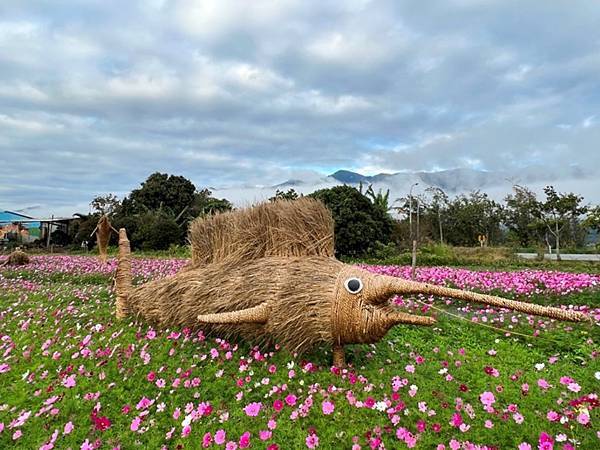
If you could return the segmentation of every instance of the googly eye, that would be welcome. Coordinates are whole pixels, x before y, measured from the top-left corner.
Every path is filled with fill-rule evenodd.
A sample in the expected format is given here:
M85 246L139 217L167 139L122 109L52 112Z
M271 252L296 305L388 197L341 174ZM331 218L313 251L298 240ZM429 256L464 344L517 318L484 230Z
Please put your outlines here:
M352 277L354 278L350 278L345 281L344 285L347 291L352 294L356 294L360 292L363 288L363 284L361 280L358 278Z

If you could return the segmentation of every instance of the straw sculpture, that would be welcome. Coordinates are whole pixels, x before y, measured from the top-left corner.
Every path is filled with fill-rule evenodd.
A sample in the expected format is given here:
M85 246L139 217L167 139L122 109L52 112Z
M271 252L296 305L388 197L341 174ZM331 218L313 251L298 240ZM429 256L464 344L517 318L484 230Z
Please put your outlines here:
M30 263L30 257L24 252L18 248L9 254L8 258L3 262L2 266L15 266L26 265Z
M97 243L99 251L99 257L102 263L106 263L108 256L108 251L107 251L110 238L111 230L116 232L118 235L118 233L112 226L107 215L102 215L100 218L96 227L92 232L91 235L96 234Z
M422 294L449 297L563 320L580 321L589 320L583 313L510 300L503 298L375 274L343 263L332 257L332 238L323 239L333 222L327 213L314 236L318 236L317 242L302 244L301 238L307 235L308 217L304 217L299 225L279 211L305 211L309 208L325 208L311 200L302 206L281 202L209 218L205 223L198 221L192 226L192 235L202 229L206 230L206 239L202 240L199 235L193 236L192 245L201 242L203 247L194 249L198 265L175 275L135 287L131 284L129 243L125 230L120 230L118 271L116 283L117 297L116 307L118 317L140 317L159 327L186 327L203 330L224 338L240 337L254 343L280 343L290 351L305 352L323 344L333 347L333 363L339 367L345 364L344 345L358 343L374 343L383 338L389 329L398 324L433 325L435 318L404 313L391 306L389 300L396 295ZM278 224L275 230L264 230L258 225L262 221ZM251 224L244 230L233 229L234 224ZM233 237L218 228L217 223L232 231ZM273 237L286 236L287 240L280 244ZM291 224L295 228L285 230L282 224ZM232 246L239 241L243 252ZM283 243L290 243L292 248L285 249ZM252 254L252 246L259 249Z
M191 268L228 259L234 264L271 256L280 256L287 257L316 255L334 257L334 223L331 214L319 200L303 197L294 201L279 200L275 202L263 203L251 208L213 215L206 218L198 218L191 223L189 237L191 245L192 261Z

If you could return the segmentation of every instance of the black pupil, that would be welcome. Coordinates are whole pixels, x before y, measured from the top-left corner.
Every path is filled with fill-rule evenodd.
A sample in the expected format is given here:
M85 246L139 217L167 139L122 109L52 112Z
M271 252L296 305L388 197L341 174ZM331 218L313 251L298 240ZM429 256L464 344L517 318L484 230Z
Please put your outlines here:
M360 281L357 279L350 279L347 284L348 288L350 292L355 292L359 291L360 287Z

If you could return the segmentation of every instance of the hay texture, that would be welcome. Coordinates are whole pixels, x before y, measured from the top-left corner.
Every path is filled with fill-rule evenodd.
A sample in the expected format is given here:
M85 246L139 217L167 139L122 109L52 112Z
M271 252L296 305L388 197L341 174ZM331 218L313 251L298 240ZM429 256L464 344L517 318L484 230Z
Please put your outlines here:
M314 199L304 197L293 201L283 200L260 204L254 207L214 215L194 220L191 224L189 232L189 240L191 244L192 261L191 268L228 260L234 264L266 257L280 256L285 257L318 256L334 257L334 224L332 216L323 203Z
M100 218L96 228L96 234L97 242L99 253L99 257L102 262L106 263L108 256L108 251L107 251L111 233L112 227L108 218L109 217L103 214Z
M30 259L29 255L19 249L16 250L9 254L8 258L3 262L2 266L17 266L26 265L30 263Z
M332 229L333 220L325 208L312 201L299 205L282 202L260 205L254 210L246 210L217 216L194 224L191 235L196 245L196 265L173 276L132 288L129 265L130 252L125 230L120 231L119 271L117 275L117 312L121 318L127 315L143 319L159 327L185 327L204 330L224 338L240 337L252 343L276 342L291 351L306 352L322 344L333 346L334 365L344 365L344 346L348 344L377 342L396 324L433 325L435 318L399 312L391 306L389 300L396 295L423 294L454 298L564 320L579 321L588 320L586 315L577 312L509 300L503 298L375 274L333 259L333 238L324 231ZM321 223L315 223L316 230L311 233L308 212L312 208L321 214ZM291 211L306 213L297 224ZM278 242L273 236L282 236L285 240ZM301 236L314 240L302 243ZM306 251L325 254L304 254ZM201 230L205 231L203 240Z

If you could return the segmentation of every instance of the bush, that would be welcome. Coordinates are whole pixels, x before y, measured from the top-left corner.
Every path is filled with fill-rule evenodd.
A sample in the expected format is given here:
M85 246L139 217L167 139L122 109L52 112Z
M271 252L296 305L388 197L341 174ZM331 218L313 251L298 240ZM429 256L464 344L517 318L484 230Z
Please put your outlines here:
M144 250L166 250L173 244L180 244L184 238L184 231L179 227L174 218L164 213L157 212L141 214L138 218L138 228L132 235L132 243Z
M390 240L393 227L393 221L387 212L375 205L355 188L348 186L337 186L332 188L319 190L309 195L309 196L320 200L331 210L335 224L335 237L336 255L356 257L367 254L375 250L377 243L387 244Z

